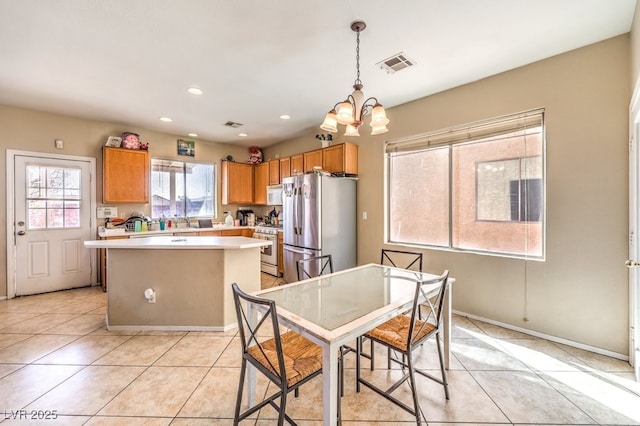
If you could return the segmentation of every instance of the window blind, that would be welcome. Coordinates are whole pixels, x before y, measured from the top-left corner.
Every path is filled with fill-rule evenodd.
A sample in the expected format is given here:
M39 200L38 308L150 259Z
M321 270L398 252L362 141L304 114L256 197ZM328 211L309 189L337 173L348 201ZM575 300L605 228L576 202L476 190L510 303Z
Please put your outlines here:
M385 153L396 153L423 150L431 147L457 144L475 140L498 136L537 127L542 126L543 122L544 109L536 109L491 119L471 123L437 131L415 136L405 139L386 142L385 149Z

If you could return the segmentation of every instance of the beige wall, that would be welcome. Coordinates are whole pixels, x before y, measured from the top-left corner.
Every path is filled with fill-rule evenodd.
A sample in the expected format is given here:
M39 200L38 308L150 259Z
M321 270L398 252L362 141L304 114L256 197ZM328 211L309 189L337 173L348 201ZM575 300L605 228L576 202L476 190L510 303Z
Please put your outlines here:
M7 149L80 156L96 158L96 184L98 206L102 205L102 147L110 135L118 136L124 131L133 131L140 134L142 141L150 144L149 150L151 157L176 158L220 164L220 160L228 155L232 155L237 161L243 161L249 157L247 147L239 147L230 145L196 140L196 157L177 157L177 139L185 137L158 133L138 128L81 119L0 105L0 127L2 134L0 141L0 163L3 171L0 175L0 227L0 297L6 296L6 223L6 176L5 169ZM117 206L120 215L141 211L150 214L150 204L138 204L130 205L108 204ZM63 139L65 149L59 150L54 147L54 139ZM218 220L224 220L222 212L228 207L218 204ZM218 166L218 202L220 199L219 167ZM236 206L227 206L235 212Z
M390 132L380 137L363 136L355 141L359 146L358 212L368 211L367 221L358 216L358 263L377 262L383 245L383 142L474 121L540 107L546 108L547 186L547 261L537 262L482 255L426 250L425 270L435 272L448 268L457 281L453 288L455 310L621 354L628 354L628 288L626 267L628 222L627 179L628 106L630 99L630 38L627 34L473 83L415 101L389 110ZM318 148L318 142L311 133L308 137L287 141L266 151L267 157ZM375 95L375 88L369 87L369 95Z
M628 309L627 274L624 264L627 254L627 174L628 108L631 90L631 50L634 63L633 76L638 74L638 44L628 34L388 110L390 132L380 137L363 136L354 141L359 147L358 211L368 211L368 220L358 219L358 263L377 262L383 242L383 142L464 123L538 107L546 107L547 129L547 258L545 262L533 262L497 257L426 250L425 270L436 272L448 267L457 281L453 289L456 310L622 354L628 354ZM128 130L138 131L149 145L153 157L176 157L176 136L149 132L139 129L0 106L0 127L3 131L0 161L5 164L6 148L96 157L98 170L97 182L101 182L101 147L109 136ZM265 159L301 152L321 147L314 130L307 137L290 140L265 150ZM195 160L217 162L228 153L240 159L246 157L246 149L213 143L197 142ZM5 194L6 180L3 172L0 176L0 211L6 212ZM6 266L3 260L0 264L0 296L6 294ZM6 214L0 214L0 238L6 242ZM62 152L53 147L56 137L66 141ZM120 206L124 209L148 211L148 206ZM0 245L0 259L6 259L6 245ZM98 184L98 200L102 198Z

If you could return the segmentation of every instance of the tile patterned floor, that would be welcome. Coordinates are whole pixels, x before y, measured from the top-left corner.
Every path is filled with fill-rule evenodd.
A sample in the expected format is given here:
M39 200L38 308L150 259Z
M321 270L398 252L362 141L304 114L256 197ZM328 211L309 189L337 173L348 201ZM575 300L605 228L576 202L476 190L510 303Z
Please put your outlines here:
M232 421L239 371L239 343L235 333L189 332L108 332L104 325L106 297L100 288L87 288L0 301L0 424L121 425L230 425ZM640 385L634 381L631 367L625 362L543 340L463 317L454 317L452 366L448 373L452 399L446 401L442 387L430 381L418 379L421 406L430 425L520 424L525 425L640 425ZM345 363L347 387L342 402L343 424L353 426L414 424L409 415L365 388L358 394L354 388L354 359L348 355ZM321 425L321 380L314 380L303 387L299 398L290 398L287 411L301 425ZM365 369L370 380L383 383L397 376L398 370L386 371L386 354L381 350L376 362L378 368L372 374ZM420 349L418 367L430 370L438 369L435 345L431 343ZM275 412L266 407L253 419L244 423L264 426L274 424ZM276 278L263 275L263 287L279 284ZM56 420L31 419L31 415L42 416L56 414ZM267 383L258 380L258 392L265 392Z

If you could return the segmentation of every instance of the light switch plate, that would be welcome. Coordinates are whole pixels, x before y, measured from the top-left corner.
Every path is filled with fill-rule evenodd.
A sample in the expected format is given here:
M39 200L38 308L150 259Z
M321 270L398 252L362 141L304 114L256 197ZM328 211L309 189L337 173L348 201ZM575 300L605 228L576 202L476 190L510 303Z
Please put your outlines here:
M106 218L113 218L117 217L118 213L117 211L117 207L98 207L97 210L97 218L101 219Z

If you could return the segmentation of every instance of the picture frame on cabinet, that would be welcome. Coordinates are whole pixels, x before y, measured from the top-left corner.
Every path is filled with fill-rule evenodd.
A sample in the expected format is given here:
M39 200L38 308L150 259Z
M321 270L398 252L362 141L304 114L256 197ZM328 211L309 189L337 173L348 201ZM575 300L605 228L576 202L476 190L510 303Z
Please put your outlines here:
M177 142L177 154L183 156L195 157L195 141L184 140L182 139L178 139Z
M113 136L109 136L107 141L105 145L109 147L121 147L122 138L121 137Z

